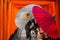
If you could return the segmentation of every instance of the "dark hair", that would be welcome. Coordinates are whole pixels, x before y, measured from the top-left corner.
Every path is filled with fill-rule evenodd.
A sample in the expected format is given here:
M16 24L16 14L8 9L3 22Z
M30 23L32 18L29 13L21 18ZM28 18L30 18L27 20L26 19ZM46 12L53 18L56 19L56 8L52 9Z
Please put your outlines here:
M26 25L27 26L28 24L30 27L33 22L35 26L35 20L33 19L29 21L28 21Z
M36 24L34 19L30 19L32 20L28 21L25 27L26 33L26 37L29 38L30 36L30 32L33 28L35 31L36 27L35 24ZM30 30L30 27L32 23L34 23L34 28L33 26Z

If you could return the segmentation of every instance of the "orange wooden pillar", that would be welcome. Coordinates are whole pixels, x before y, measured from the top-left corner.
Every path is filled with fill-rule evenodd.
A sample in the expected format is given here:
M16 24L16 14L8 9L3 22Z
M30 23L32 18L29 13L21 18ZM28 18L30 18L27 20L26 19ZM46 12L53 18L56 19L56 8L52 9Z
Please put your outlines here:
M0 0L0 40L3 40L3 0Z
M59 35L59 39L60 37L60 0L56 0L56 11L57 15L56 13L57 21L58 29Z

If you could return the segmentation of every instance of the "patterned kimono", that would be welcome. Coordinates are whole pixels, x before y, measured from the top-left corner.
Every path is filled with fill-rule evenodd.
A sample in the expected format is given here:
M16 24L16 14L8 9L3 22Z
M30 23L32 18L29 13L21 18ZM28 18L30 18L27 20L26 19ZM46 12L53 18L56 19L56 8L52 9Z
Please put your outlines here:
M31 20L27 23L25 27L26 31L27 40L29 37L29 40L36 40L37 38L37 30L35 29L39 28L38 24L36 23L34 19ZM33 22L34 24L34 25L31 29L30 27Z

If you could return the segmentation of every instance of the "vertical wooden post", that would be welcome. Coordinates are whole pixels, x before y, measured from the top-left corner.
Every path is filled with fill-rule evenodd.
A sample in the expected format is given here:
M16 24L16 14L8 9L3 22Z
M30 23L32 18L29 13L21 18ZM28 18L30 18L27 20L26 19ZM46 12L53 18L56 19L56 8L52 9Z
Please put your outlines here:
M3 40L3 0L0 0L0 40Z
M4 3L3 7L4 11L3 9L3 38L4 36L3 40L7 40L7 27L8 23L7 25L8 19L7 20L8 14L8 12L7 14L8 10L8 5L7 0L4 0L3 5Z
M58 22L59 34L59 38L60 36L60 0L56 0L57 2L57 8L58 18Z
M58 29L59 34L58 35L60 39L60 14L59 9L60 5L59 7L59 1L58 0L54 1L56 2L56 16L57 20L56 18Z

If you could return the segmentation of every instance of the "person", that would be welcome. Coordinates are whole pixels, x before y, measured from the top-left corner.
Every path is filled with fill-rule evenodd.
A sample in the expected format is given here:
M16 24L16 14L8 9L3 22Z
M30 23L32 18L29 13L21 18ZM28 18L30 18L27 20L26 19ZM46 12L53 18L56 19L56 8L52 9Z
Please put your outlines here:
M37 38L37 30L36 30L39 26L38 25L33 18L32 20L31 20L27 23L25 27L26 31L26 35L27 37L26 38L30 40L36 40Z

